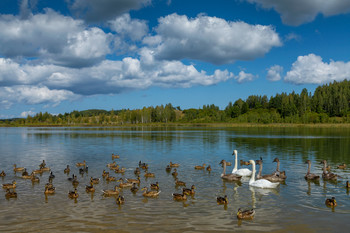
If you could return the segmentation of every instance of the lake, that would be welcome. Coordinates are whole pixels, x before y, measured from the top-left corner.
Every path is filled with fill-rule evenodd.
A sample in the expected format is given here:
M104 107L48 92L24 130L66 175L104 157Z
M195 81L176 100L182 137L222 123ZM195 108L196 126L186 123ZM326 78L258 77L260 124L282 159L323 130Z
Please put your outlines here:
M6 199L4 189L0 197L0 232L40 232L44 231L61 232L220 232L234 231L291 232L341 232L346 227L350 212L350 204L349 191L344 187L349 175L349 168L337 170L336 166L342 163L350 164L350 130L339 128L245 128L163 127L155 128L149 127L119 128L0 128L0 170L4 170L8 176L0 178L2 183L9 183L16 179L18 197ZM249 187L247 177L240 182L224 182L221 178L222 168L218 163L223 159L230 162L235 162L232 153L235 148L238 152L238 160L244 160L264 158L263 174L271 174L277 165L271 161L277 156L281 162L281 170L285 170L287 177L286 182L275 189L262 189ZM134 194L127 188L122 191L125 201L124 205L117 205L115 198L102 196L102 189L112 189L119 182L107 182L101 177L104 169L116 177L135 178L134 171L140 160L150 165L148 171L155 173L155 178L145 178L141 169L141 188L158 181L161 192L158 198L144 198L141 190ZM13 173L13 164L26 168L30 172L38 167L44 159L55 176L53 183L56 188L56 194L48 196L44 195L44 187L48 180L49 172L43 173L38 184L21 178L21 172ZM170 161L181 164L178 169L178 178L186 183L188 188L194 183L196 194L185 201L173 201L172 192L181 193L181 187L176 187L172 175L164 170ZM304 176L307 170L306 159L312 160L311 172L322 176L322 166L320 162L325 158L333 171L343 177L336 182L319 181L315 183L305 181ZM237 208L247 209L256 208L255 219L240 221L236 219ZM113 161L111 157L112 153L118 154L121 158L113 160L126 169L125 175L116 174L105 166ZM80 183L77 188L79 196L76 201L67 197L68 191L74 190L72 183L66 179L75 173ZM92 195L85 192L85 185L89 184L90 177L101 178L100 184L95 185L96 192ZM80 175L74 163L86 161L88 168L88 174ZM339 206L331 209L325 205L325 200L334 196ZM216 197L227 195L229 202L226 206L217 204ZM204 164L212 166L212 171L195 170L193 166ZM70 164L71 170L69 176L62 171ZM228 167L228 172L232 171L233 165Z

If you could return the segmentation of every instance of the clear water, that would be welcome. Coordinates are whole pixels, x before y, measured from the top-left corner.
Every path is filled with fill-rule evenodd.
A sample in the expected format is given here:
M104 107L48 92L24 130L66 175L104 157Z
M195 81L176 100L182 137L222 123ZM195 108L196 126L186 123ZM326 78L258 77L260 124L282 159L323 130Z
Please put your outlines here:
M14 199L6 199L4 190L0 196L0 232L40 232L45 231L64 232L174 232L276 231L281 232L339 232L344 230L350 215L350 199L345 184L349 176L349 168L344 170L336 169L336 165L343 163L350 165L350 133L349 129L257 128L138 128L0 128L0 170L5 170L7 177L0 179L3 184L16 180L18 197ZM146 179L141 172L141 188L157 181L159 182L161 192L158 198L144 198L141 191L135 194L131 193L129 189L124 189L122 193L126 200L125 204L119 206L113 197L107 198L102 196L101 189L111 189L119 183L102 181L95 186L96 192L92 195L85 192L85 185L89 183L89 177L100 177L107 164L112 162L111 153L118 153L121 158L116 160L119 165L127 169L124 175L112 174L116 177L135 178L134 171L140 160L149 164L149 171L155 173L156 177ZM238 149L238 159L246 160L264 158L263 174L273 173L277 165L271 161L277 156L281 162L281 170L286 170L288 177L285 184L274 190L251 189L246 178L239 183L222 181L220 177L222 169L219 163L222 159L233 162L232 150ZM32 184L30 180L25 180L13 172L13 164L26 167L28 171L36 169L43 159L57 177L53 181L57 194L48 197L44 196L44 186L48 179L49 173L44 173L39 184ZM172 200L172 193L182 191L175 186L173 177L164 170L169 161L180 163L178 179L186 182L188 187L195 183L196 193L194 197L182 202ZM312 172L322 175L320 160L326 159L336 173L344 177L335 183L326 182L310 183L304 180L307 159L312 160ZM63 171L68 163L72 170L69 176L76 173L80 182L78 188L79 198L75 201L68 198L67 193L74 188ZM236 216L237 208L256 208L256 215L253 221L237 221ZM74 164L84 160L88 163L89 170L88 175L81 176ZM332 209L325 206L325 199L335 196L339 206ZM202 165L203 163L210 164L213 169L211 173L194 169L194 165ZM216 196L228 195L229 203L226 207L216 203Z

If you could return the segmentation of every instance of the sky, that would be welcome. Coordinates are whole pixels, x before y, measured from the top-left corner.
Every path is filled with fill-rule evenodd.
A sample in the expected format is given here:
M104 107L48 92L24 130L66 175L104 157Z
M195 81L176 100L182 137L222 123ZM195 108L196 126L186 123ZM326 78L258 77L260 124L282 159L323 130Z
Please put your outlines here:
M350 0L219 0L213 1L185 0L0 0L0 119L24 117L42 112L54 114L91 109L117 110L126 108L133 109L170 103L183 109L198 108L208 104L214 104L222 109L240 98L244 100L251 95L265 95L269 98L278 93L300 93L304 87L312 94L317 86L350 78Z

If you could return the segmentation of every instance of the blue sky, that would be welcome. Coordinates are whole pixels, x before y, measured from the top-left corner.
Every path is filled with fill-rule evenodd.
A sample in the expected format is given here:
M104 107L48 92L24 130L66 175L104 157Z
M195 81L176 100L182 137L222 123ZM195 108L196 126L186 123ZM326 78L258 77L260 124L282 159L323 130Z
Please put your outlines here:
M0 118L24 117L41 112L56 114L75 110L98 109L115 110L125 108L133 109L170 103L183 109L199 108L206 104L214 104L224 109L230 101L234 102L240 98L245 99L250 95L262 95L273 96L277 93L294 91L300 93L304 87L313 92L318 85L350 78L350 63L349 59L350 45L350 1L338 0L329 0L321 4L319 0L218 0L214 1L148 0L0 0Z

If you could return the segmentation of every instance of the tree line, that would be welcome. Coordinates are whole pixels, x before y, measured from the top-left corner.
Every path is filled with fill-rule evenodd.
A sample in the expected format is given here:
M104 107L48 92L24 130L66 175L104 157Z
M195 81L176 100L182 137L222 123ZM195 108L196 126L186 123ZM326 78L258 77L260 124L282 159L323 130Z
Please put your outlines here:
M345 80L341 82L334 81L334 82L317 87L313 95L304 88L300 94L293 92L288 94L283 92L269 98L265 95L252 95L244 100L240 98L234 102L229 102L225 109L221 110L214 104L203 105L202 108L197 109L193 108L181 110L180 106L175 107L170 103L165 105L145 107L141 109L105 110L95 110L75 111L68 113L53 115L47 112L38 114L21 119L3 120L0 124L20 126L33 125L56 125L60 126L67 125L87 126L94 125L114 125L137 124L164 123L176 122L179 123L217 123L221 122L236 123L259 123L263 124L274 123L350 123L350 81Z

